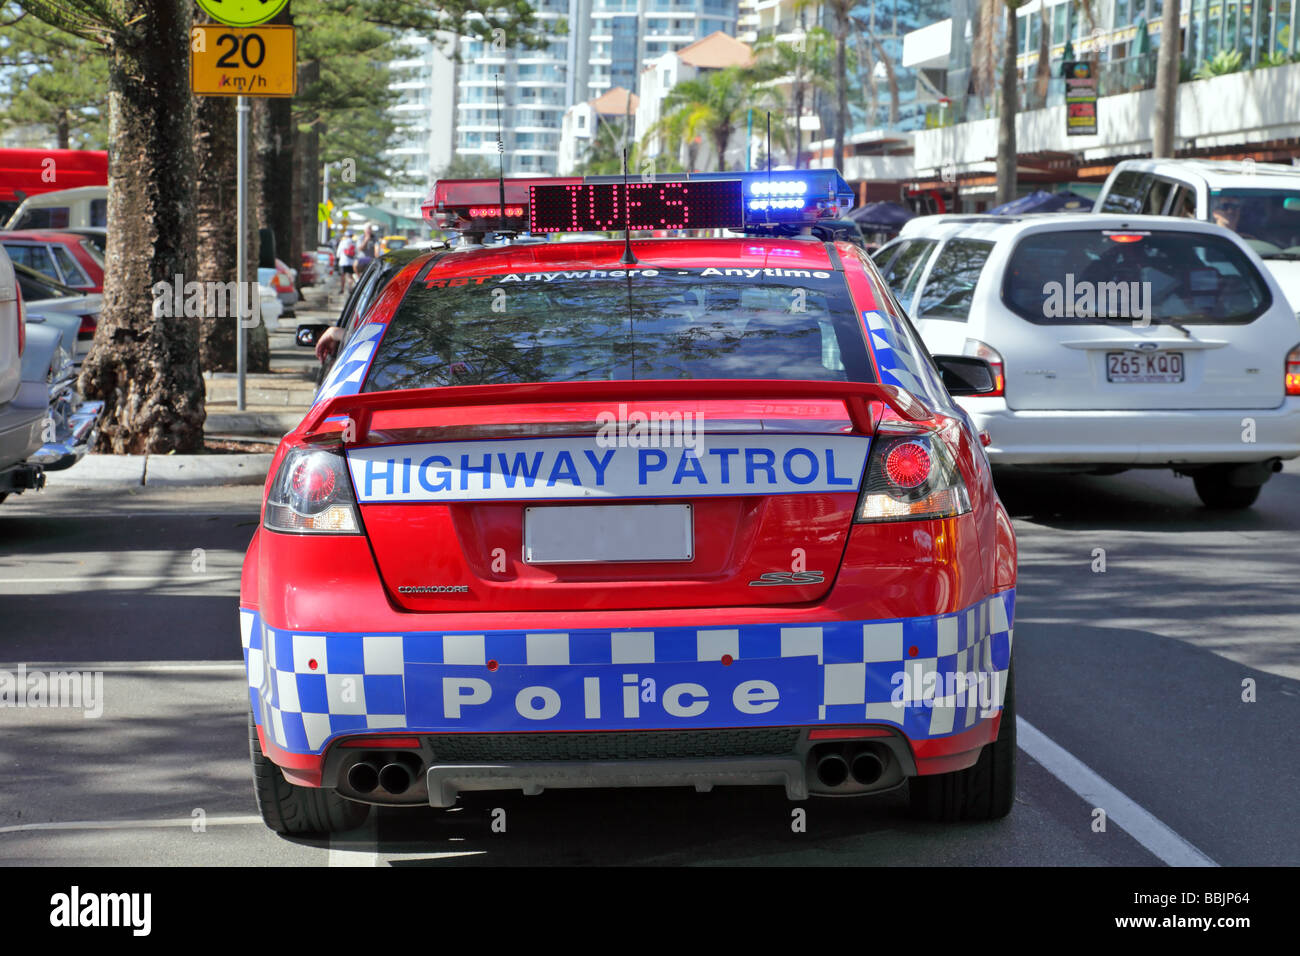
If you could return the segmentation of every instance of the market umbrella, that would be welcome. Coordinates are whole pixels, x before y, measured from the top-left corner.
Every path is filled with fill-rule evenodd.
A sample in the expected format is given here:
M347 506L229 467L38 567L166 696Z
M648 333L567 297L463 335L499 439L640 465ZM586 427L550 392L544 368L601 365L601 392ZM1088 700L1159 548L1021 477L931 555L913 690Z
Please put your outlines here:
M1068 191L1054 193L1043 190L1038 190L1027 195L988 210L986 214L1001 215L1018 215L1032 213L1061 212L1090 212L1093 206L1093 200Z
M851 212L848 216L865 229L871 231L893 231L899 229L905 223L916 216L914 212L899 203L883 201L867 204Z

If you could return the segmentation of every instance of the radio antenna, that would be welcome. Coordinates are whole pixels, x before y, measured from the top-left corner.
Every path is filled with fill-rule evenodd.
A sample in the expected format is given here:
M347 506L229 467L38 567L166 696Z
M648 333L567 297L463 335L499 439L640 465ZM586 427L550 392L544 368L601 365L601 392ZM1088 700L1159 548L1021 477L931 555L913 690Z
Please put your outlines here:
M622 152L623 178L623 194L625 226L625 248L619 264L624 265L637 264L638 261L633 254L630 239L630 199L628 179L628 152L625 146Z
M506 206L504 182L504 157L503 124L500 95L500 75L494 73L496 106L497 106L498 132L497 148L499 157L499 233L503 235L506 233Z

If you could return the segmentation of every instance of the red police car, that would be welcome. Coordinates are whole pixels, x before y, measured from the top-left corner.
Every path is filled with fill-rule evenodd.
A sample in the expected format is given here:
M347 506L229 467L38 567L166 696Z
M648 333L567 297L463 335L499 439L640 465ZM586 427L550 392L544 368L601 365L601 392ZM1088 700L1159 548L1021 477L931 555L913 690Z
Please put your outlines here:
M307 418L281 442L270 470L261 520L242 567L240 615L251 707L250 741L259 807L268 826L284 834L352 829L374 805L451 807L460 792L578 787L779 785L790 798L875 793L908 784L913 809L930 819L993 819L1012 807L1016 734L1011 650L1017 547L977 433L950 396L992 390L990 367L974 357L930 356L868 258L851 243L821 241L817 224L847 211L852 193L834 170L621 181L609 178L437 183L428 212L440 227L459 229L471 243L418 256L389 282L348 337ZM733 229L735 237L536 242L548 233ZM513 232L528 235L491 246L472 241Z

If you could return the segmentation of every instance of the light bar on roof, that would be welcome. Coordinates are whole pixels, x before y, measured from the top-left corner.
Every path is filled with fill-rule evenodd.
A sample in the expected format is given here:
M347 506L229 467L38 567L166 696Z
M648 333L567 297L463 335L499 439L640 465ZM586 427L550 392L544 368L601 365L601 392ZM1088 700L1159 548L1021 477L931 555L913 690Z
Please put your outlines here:
M539 234L620 231L629 221L632 231L669 231L724 228L760 232L766 227L811 225L822 219L841 219L853 205L853 191L835 169L670 174L629 178L625 188L623 176L554 177L505 180L505 220L501 216L500 187L496 179L438 181L422 207L425 219L437 228L470 232L512 231Z

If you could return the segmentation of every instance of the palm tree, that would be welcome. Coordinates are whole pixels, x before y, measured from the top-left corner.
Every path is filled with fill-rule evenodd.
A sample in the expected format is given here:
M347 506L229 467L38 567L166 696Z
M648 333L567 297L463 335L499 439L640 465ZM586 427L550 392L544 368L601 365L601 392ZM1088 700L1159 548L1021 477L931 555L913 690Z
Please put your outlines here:
M1006 27L1003 41L1002 54L1001 86L999 98L999 121L996 186L996 203L1000 205L1015 199L1017 191L1017 149L1015 123L1018 106L1018 93L1017 86L1018 18L1015 12L1025 0L1004 0L1006 12Z
M579 175L616 174L622 173L623 151L628 124L625 119L607 120L597 115L595 134L579 162L575 171ZM635 168L635 157L630 153L628 158L629 168Z
M827 0L825 6L829 8L834 19L835 46L834 79L836 87L836 126L831 167L842 168L848 121L848 99L847 40L851 27L852 13L859 0Z
M1156 90L1153 129L1153 157L1173 157L1176 119L1176 103L1179 78L1179 38L1180 0L1164 0L1162 15L1161 41L1157 59Z
M794 128L794 167L802 166L802 137L801 124L809 92L830 92L834 84L832 70L832 40L830 32L818 26L803 32L800 43L782 42L773 37L762 39L755 45L756 72L774 86L789 84Z
M708 139L717 153L719 171L725 171L727 151L733 131L749 109L779 102L779 92L758 85L763 75L751 68L732 66L706 73L677 84L665 97L660 121L650 130L650 135L664 135L669 142L688 143L688 161L693 169L697 156L697 139ZM782 135L778 132L773 138L780 140Z

